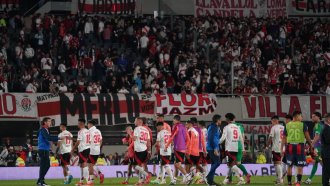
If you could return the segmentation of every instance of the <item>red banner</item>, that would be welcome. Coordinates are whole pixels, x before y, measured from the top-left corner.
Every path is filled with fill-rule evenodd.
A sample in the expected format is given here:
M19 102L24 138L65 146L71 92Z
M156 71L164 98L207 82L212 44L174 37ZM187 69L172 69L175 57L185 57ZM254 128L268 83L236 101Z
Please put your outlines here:
M135 12L135 0L96 0L98 1L92 0L79 0L78 5L80 13L81 12L97 14L100 13L121 15L119 14L134 14Z

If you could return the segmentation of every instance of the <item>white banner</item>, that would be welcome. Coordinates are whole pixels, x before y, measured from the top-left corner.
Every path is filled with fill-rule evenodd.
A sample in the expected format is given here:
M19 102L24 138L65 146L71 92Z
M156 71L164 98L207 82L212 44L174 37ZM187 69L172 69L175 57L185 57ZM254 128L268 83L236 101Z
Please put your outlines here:
M36 95L34 94L19 94L3 93L5 94L0 94L0 118L37 118L37 108Z
M156 100L157 114L171 115L192 116L199 116L213 114L217 107L217 99L215 95L213 94L167 94L163 95L159 94L156 94Z
M288 0L288 7L287 5L288 15L290 17L329 17L330 13L330 0Z
M272 116L277 115L280 117L285 117L285 115L289 113L291 114L295 111L301 111L303 114L304 120L309 120L312 114L317 111L324 115L330 111L330 96L251 96L247 97L242 95L241 99L242 109L242 119L252 119L271 118Z
M206 16L229 17L242 17L240 18L247 17L287 17L286 10L286 0L235 0L237 1L229 0L195 0L195 17L202 16Z

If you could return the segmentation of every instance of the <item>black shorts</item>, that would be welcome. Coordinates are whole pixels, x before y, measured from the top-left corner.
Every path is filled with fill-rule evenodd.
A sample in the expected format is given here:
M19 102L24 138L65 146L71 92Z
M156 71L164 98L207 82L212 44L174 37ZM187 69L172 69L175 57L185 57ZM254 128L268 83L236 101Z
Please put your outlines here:
M175 162L177 163L181 162L179 163L184 163L184 158L185 160L184 156L185 158L185 153L179 151L175 151L174 153L175 157Z
M229 162L229 164L236 161L237 152L234 152L226 151L226 159L228 164Z
M89 155L88 162L89 163L90 163L95 165L99 156L100 155Z
M277 162L281 161L282 157L281 159L281 153L279 153L272 151L272 156L273 162Z
M190 159L187 159L186 157L186 164L195 165L199 165L200 163L200 156L196 156L190 155Z
M70 165L71 154L69 153L64 153L66 154L62 154L58 155L60 156L60 165L65 166Z
M147 150L145 151L139 152L135 152L134 160L134 164L139 165L146 163L148 160L148 154Z
M286 156L284 153L282 160L282 162L286 164L287 163Z
M202 152L200 152L200 164L206 164L210 163L210 158L208 153L206 157L204 157L204 153Z
M87 163L88 161L89 156L90 152L90 149L85 149L84 151L80 152L79 153L79 161L80 165L82 163Z
M160 154L161 161L161 165L171 164L170 163L170 156L161 156Z

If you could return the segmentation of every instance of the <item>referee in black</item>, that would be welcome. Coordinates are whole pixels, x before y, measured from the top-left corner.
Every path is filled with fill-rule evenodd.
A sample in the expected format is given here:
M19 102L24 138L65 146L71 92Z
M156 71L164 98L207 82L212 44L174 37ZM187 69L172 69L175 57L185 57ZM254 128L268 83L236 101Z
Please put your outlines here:
M321 133L321 145L322 143L321 150L321 155L323 163L322 170L322 182L323 186L329 186L330 174L330 113L328 113L324 118L324 127L322 132Z
M40 130L38 132L38 151L40 168L39 173L39 178L37 182L37 186L48 186L45 182L45 177L50 167L50 160L49 156L50 148L50 141L56 142L60 139L56 136L50 136L49 131L50 130L48 130L51 125L51 118L47 117L44 117L42 121Z

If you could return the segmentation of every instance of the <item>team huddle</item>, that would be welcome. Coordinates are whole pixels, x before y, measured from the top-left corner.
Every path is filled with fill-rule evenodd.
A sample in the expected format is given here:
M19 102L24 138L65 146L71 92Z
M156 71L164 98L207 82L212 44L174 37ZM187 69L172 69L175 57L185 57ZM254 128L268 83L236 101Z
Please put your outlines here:
M245 152L244 141L244 129L243 125L235 121L235 114L229 113L225 114L226 126L220 127L223 123L219 114L213 116L211 124L206 128L205 123L199 121L194 117L183 123L179 115L173 116L173 127L164 121L164 115L159 115L156 122L157 134L156 143L153 142L152 131L146 124L146 119L139 117L135 119L135 126L134 130L130 126L126 128L127 136L121 141L128 146L125 159L128 165L128 173L126 179L122 184L129 184L129 180L132 175L133 167L138 175L138 182L134 185L157 184L166 184L166 173L170 180L170 186L179 183L188 185L193 184L221 185L214 181L216 171L225 157L228 168L228 174L223 181L224 185L231 184L235 175L238 179L237 185L250 184L251 176L241 162ZM315 162L310 177L304 182L310 185L317 170L318 163L323 161L319 155L321 146L320 135L322 129L321 114L316 112L311 116L314 124L314 140L310 139L307 126L303 121L301 112L295 111L292 116L288 115L285 118L285 126L281 125L278 116L271 117L272 126L267 148L271 148L277 177L274 185L283 185L283 179L287 174L288 185L292 185L293 168L296 167L295 185L300 186L302 179L303 168L306 164L306 151L314 158ZM81 172L80 181L75 185L94 185L94 178L99 177L102 184L104 180L104 176L95 164L101 152L102 140L102 134L95 126L95 120L87 121L87 128L85 119L78 119L78 125L79 129L78 136L75 144L73 144L73 135L66 130L66 124L60 124L61 133L55 138L50 138L48 129L39 133L50 141L58 141L58 146L64 177L64 184L70 184L73 178L68 167L71 153L78 148ZM154 154L159 161L159 171L155 180L151 180L152 175L148 170L147 163ZM49 168L41 168L38 183L44 183L44 176ZM174 163L174 170L169 166L172 159ZM152 147L155 143L156 151L152 155ZM182 175L182 180L178 180L179 171ZM209 171L207 164L211 164Z

